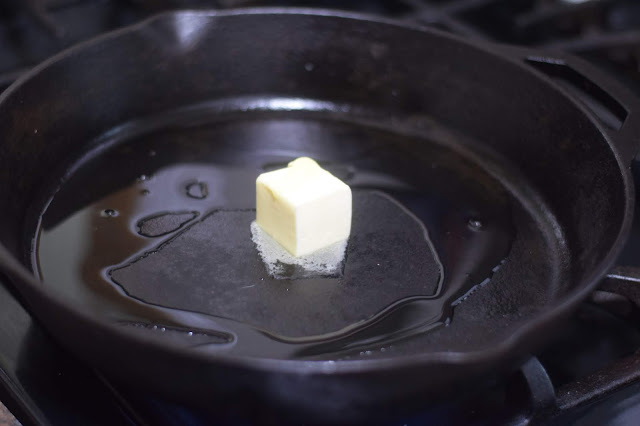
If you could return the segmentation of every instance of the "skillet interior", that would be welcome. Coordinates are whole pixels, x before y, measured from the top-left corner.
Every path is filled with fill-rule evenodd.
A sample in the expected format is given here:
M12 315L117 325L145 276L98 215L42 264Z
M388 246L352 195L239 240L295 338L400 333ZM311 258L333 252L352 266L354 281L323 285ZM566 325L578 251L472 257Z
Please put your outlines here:
M94 312L128 327L135 325L149 332L170 328L168 341L180 339L180 344L227 355L278 358L347 360L353 357L384 357L448 350L465 351L481 345L507 321L538 309L564 290L567 267L558 260L566 257L566 249L553 233L548 211L526 198L536 193L488 152L479 153L460 135L455 135L425 121L423 131L433 139L409 134L398 124L384 128L384 117L358 120L348 112L309 111L316 103L308 102L308 109L295 111L220 112L214 104L129 124L102 143L112 147L85 158L48 201L38 235L29 235L40 276L75 303L94 306ZM335 276L288 274L270 276L250 239L249 225L255 216L255 176L302 155L313 156L349 183L354 191L354 226L344 266ZM147 221L157 230L144 233ZM495 178L482 169L482 165L492 168ZM197 340L189 332L195 329L200 333ZM269 104L292 102L272 99Z

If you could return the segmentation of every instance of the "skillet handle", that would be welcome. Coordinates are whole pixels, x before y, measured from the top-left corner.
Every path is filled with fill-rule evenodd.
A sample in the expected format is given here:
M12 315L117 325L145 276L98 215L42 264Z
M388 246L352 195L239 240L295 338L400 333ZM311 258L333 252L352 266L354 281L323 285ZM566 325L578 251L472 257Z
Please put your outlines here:
M532 68L557 85L593 113L600 122L603 133L617 149L624 164L628 166L640 150L640 97L630 89L611 75L583 59L561 52L549 52L514 46L499 45L498 50L502 52L509 58L520 62Z

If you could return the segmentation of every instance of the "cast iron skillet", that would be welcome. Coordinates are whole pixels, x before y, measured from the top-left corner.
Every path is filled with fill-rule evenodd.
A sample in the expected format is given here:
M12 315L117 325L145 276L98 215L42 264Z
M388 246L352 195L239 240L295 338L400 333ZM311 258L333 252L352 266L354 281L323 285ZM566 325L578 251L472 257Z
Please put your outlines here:
M317 419L348 419L390 402L433 397L474 376L511 367L552 333L609 269L626 238L631 219L634 193L628 168L640 142L639 102L617 83L581 61L572 58L473 43L439 32L333 12L274 10L168 13L81 45L52 58L8 89L0 99L0 206L0 263L36 316L69 349L108 374L194 404L211 407L213 399L251 394L280 406L314 413ZM354 231L343 270L335 277L295 277L277 281L268 275L252 247L246 251L255 175L300 155L312 156L349 182L358 201L354 206ZM151 187L160 203L153 208L173 212L183 203L196 219L165 237L126 237L149 255L141 258L110 236L135 226L138 211L122 204L120 217L98 218L100 210L129 192L142 172L163 183L178 162L197 175L177 176L178 184L199 185L195 198L180 198L161 184ZM74 282L63 260L47 270L34 251L43 238L88 205L89 222L82 235L101 235L100 245L90 248L83 282ZM605 123L548 75L563 77L584 93L590 104L604 111ZM119 264L92 276L100 252ZM79 247L71 241L57 250L64 255ZM197 200L213 200L200 210Z

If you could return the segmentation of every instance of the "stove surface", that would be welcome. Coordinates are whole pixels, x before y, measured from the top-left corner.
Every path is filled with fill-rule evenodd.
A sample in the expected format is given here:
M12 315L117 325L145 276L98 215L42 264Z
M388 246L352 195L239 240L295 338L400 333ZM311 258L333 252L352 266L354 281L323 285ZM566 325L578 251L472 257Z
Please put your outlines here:
M265 0L13 0L0 3L0 89L4 89L27 70L58 51L99 34L140 20L164 10L277 5L334 8L344 8L387 16L414 24L429 25L477 39L564 50L581 56L606 69L635 91L640 83L640 2L620 0L356 0L349 2L334 0L269 1ZM396 413L391 406L377 425L467 424L636 425L640 410L640 283L624 278L625 268L640 268L640 214L636 214L631 237L618 262L621 267L613 271L565 326L559 337L525 362L520 370L461 391L459 397L443 402L424 401L424 406L412 413ZM60 348L30 316L4 278L0 277L0 400L25 424L83 425L88 424L172 425L241 424L314 424L306 419L283 419L281 414L250 399L218 408L217 414L205 413L136 391L107 379ZM636 183L640 185L640 161L632 166ZM0 425L11 425L13 420L5 420L0 407Z

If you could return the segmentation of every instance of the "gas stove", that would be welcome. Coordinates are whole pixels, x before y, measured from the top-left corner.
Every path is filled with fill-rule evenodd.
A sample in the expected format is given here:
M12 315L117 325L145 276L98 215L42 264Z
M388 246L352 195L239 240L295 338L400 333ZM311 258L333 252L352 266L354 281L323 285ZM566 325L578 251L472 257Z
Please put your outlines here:
M386 0L341 2L336 0L269 1L265 0L26 0L0 1L0 89L4 89L24 72L51 55L78 42L165 10L262 6L297 6L347 9L385 16L415 25L428 25L487 42L510 43L548 49L559 49L581 56L612 73L633 91L640 89L640 4L632 0ZM384 408L379 425L469 424L473 425L576 424L636 425L640 410L640 283L625 278L625 268L640 268L640 207L627 245L617 263L623 266L613 270L559 333L559 337L525 361L519 371L462 388L457 396L436 401L428 400L410 412L396 412L392 406ZM230 405L227 400L206 413L129 388L108 378L74 358L56 344L22 306L5 278L0 279L0 399L23 424L83 424L177 425L234 424L314 424L308 419L284 416L248 396ZM640 189L640 161L632 166L637 185Z

